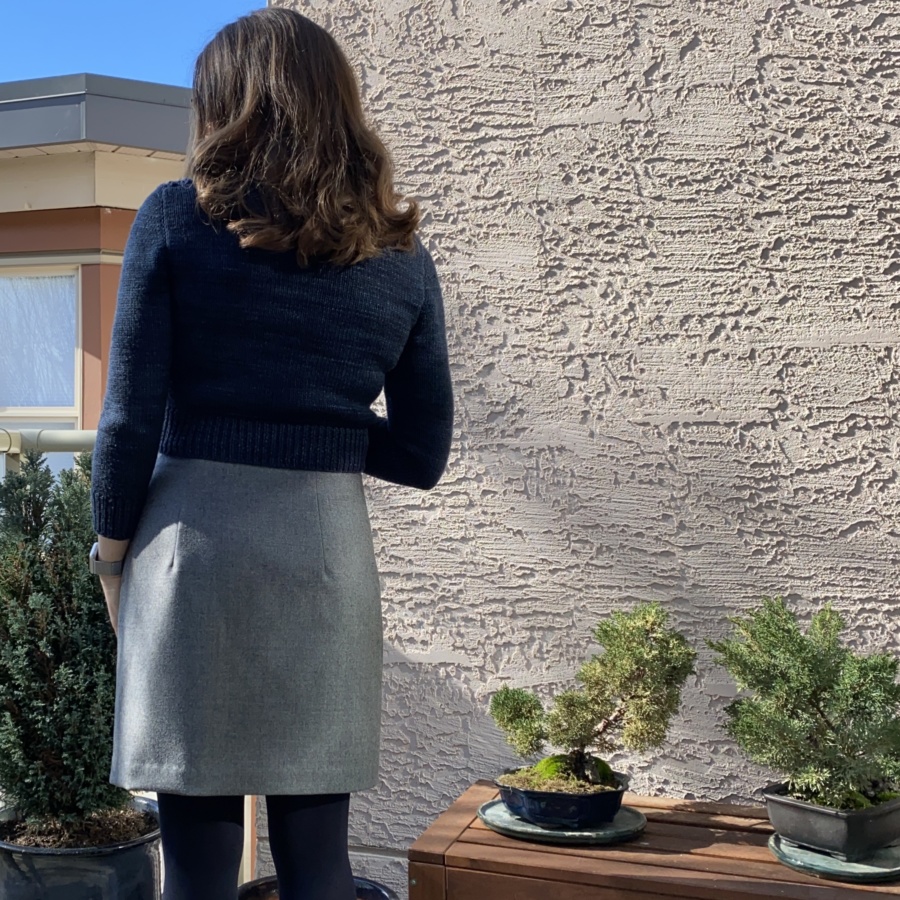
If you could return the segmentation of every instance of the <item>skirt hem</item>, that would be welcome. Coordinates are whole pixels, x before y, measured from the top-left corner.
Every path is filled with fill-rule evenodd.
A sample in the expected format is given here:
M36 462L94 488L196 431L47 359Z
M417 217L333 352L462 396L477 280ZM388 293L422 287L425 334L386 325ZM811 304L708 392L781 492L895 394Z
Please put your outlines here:
M262 780L255 782L241 779L240 783L228 784L220 780L207 784L195 781L188 782L178 774L164 769L153 771L145 769L142 775L130 777L110 776L109 783L129 791L142 791L161 792L195 796L209 796L236 795L249 796L330 794L358 792L373 789L378 783L378 776L350 781L343 779L330 782L326 780L313 783L289 778L273 781Z

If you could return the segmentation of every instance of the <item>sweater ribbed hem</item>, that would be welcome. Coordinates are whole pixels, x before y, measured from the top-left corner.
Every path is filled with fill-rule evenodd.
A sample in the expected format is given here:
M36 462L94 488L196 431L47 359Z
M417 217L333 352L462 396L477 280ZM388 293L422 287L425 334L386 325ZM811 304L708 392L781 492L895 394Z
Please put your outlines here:
M164 455L198 458L216 461L281 468L339 472L361 472L364 468L368 445L368 429L343 426L265 422L222 416L198 415L178 410L170 405L166 412L159 449Z

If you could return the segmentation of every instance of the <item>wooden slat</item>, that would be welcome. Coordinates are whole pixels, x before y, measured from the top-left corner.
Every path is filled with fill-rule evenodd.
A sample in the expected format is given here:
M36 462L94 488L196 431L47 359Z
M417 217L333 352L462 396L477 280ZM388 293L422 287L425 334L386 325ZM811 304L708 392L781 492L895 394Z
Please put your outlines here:
M670 849L674 852L691 852L699 855L723 857L741 860L756 861L774 859L767 847L769 835L752 832L743 832L717 829L689 828L675 824L648 822L645 832L634 843L640 845L645 843L655 848Z
M769 820L740 819L727 816L712 816L672 810L663 810L633 806L646 816L648 824L662 824L683 829L697 828L701 830L715 829L732 831L736 833L755 834L768 838L773 830ZM470 827L492 830L478 818L477 811Z
M713 827L721 829L756 833L770 835L773 830L768 818L758 819L740 817L728 815L695 813L688 810L651 808L634 805L634 808L639 809L646 817L649 822L657 822L682 825L682 826L706 828Z
M643 834L628 846L649 847L671 852L691 853L702 856L724 857L729 859L755 861L768 860L772 857L767 845L769 835L715 829L687 828L680 825L649 822Z
M559 867L567 867L570 856L579 856L599 862L616 861L632 865L653 866L719 874L723 876L722 883L724 890L735 880L756 879L765 885L774 880L802 884L822 884L820 880L783 866L765 847L755 848L760 852L756 859L738 858L720 853L704 854L680 847L675 840L667 846L653 839L638 840L607 847L552 846L552 852L560 858ZM465 834L465 841L458 841L453 850L461 854L465 852L462 848L464 843L487 847L503 847L516 850L517 840L492 832L476 832L470 829ZM899 894L897 890L886 890L890 894ZM537 847L536 843L527 845L529 849ZM542 845L550 851L552 845Z
M768 854L766 847L769 835L762 833L694 827L688 828L679 824L648 822L646 829L636 843L652 840L654 844L667 848L681 847L686 848L697 848L697 852L738 858L757 859L762 852ZM477 818L461 836L460 840L469 840L471 835L498 834ZM541 846L540 842L534 842L535 846Z
M728 830L750 832L769 835L774 831L766 815L761 818L723 814L708 814L692 811L687 805L683 808L664 808L656 806L641 806L640 798L635 803L626 804L642 812L649 822L669 823L684 826L706 828L712 827ZM476 806L495 798L486 795ZM482 824L475 813L474 822ZM494 795L499 798L499 791ZM728 805L720 805L726 809Z
M438 865L413 861L408 864L408 892L409 900L446 900L446 868L442 865Z
M498 875L461 869L449 868L447 872L448 891L446 900L551 900L630 900L667 900L668 895L648 892L637 886L632 889L558 882L541 878L528 878L506 875Z
M470 787L442 813L431 824L408 849L407 856L408 860L443 865L445 852L477 816L476 811L480 804L499 794L496 788L491 782L482 779L476 782Z
M637 806L643 809L673 809L706 814L755 819L767 819L767 811L765 805L743 805L727 803L687 800L667 797L647 796L626 792L623 797L623 803L630 806Z
M587 858L577 855L565 855L565 866L560 866L560 854L552 848L545 852L530 847L528 851L467 843L453 846L445 855L446 866L455 868L541 879L563 883L579 883L628 890L637 888L668 897L696 900L767 900L780 897L784 900L844 900L873 893L900 894L899 886L853 886L813 879L802 882L784 880L784 871L793 871L779 865L772 867L771 877L765 880L738 876L724 878L720 873L644 865L603 858ZM448 889L448 900L454 900L454 894Z
M667 827L648 825L647 829L640 837L618 844L609 845L551 844L503 835L488 828L469 828L458 839L457 844L470 843L484 845L494 844L516 848L526 851L533 849L540 851L553 850L564 855L579 855L591 858L602 857L615 850L630 853L648 851L725 858L739 863L768 861L774 858L767 847L767 841L763 836L747 835L760 843L727 843L720 841L719 837L742 837L734 832L721 832L710 830L704 834L701 829L682 830L682 835L678 834L676 827L661 833L655 829Z

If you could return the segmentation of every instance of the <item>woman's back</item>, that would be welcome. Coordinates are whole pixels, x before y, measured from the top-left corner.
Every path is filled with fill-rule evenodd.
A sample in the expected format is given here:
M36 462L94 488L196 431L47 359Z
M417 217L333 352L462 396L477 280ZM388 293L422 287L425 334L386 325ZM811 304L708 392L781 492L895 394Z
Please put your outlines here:
M434 290L436 282L426 285L426 251L418 241L416 254L389 248L379 257L341 268L325 264L300 269L291 254L240 248L236 237L219 225L214 229L195 211L193 186L188 179L164 187L174 336L172 382L174 404L188 413L242 417L273 422L324 423L354 428L369 426L375 417L368 408L382 390L385 374L395 367L426 298L426 289Z
M134 529L157 454L254 465L339 472L361 471L394 482L426 488L436 484L448 460L453 411L441 291L432 257L416 236L414 252L386 247L379 255L348 266L319 261L302 268L291 253L241 247L236 235L198 210L191 179L159 185L138 211L125 253L110 356L109 380L95 453L94 499L98 533L129 538ZM384 388L390 422L369 408Z

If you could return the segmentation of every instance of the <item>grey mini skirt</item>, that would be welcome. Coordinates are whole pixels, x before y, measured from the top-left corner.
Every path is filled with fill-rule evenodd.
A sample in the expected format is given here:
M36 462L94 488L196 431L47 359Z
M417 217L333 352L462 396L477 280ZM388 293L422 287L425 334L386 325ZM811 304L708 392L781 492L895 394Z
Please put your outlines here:
M110 782L123 788L197 795L342 793L372 788L378 780L381 709L383 635L379 581L361 475L272 468L159 455L146 502L126 559L120 597L115 715Z

